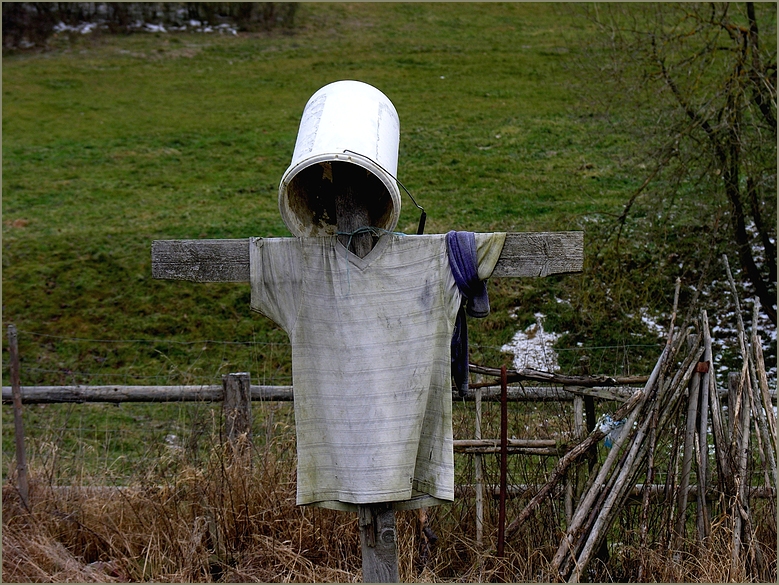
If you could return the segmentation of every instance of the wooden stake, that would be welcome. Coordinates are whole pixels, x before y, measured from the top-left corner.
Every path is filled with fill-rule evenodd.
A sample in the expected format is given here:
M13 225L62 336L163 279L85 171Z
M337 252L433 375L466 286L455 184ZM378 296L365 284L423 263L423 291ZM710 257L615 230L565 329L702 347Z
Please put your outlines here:
M251 442L251 431L252 421L250 373L231 373L223 376L223 384L224 394L223 409L225 424L225 434L230 444L236 452L245 453Z
M476 489L475 500L476 528L476 539L477 549L481 552L483 545L483 537L484 515L483 503L484 491L483 479L482 458L482 454L474 454L474 477ZM482 436L481 424L482 420L482 389L478 387L475 391L475 404L476 408L475 429L475 440L481 440Z
M597 546L602 542L611 523L616 514L625 495L630 486L628 482L636 474L635 462L640 461L647 448L644 440L652 417L647 417L631 439L631 444L624 461L621 465L613 485L599 510L597 516L575 565L575 570L569 582L580 582L582 574L590 562ZM626 427L622 434L630 436L630 429ZM617 448L616 444L613 448Z
M769 414L763 409L762 393L760 376L764 374L764 367L761 369L756 362L756 357L760 347L760 338L757 332L757 323L760 304L758 299L755 299L753 310L753 323L749 355L750 363L751 384L749 388L752 407L757 419L757 430L756 437L759 453L766 477L766 485L777 485L777 467L775 454L767 420Z
M500 465L500 490L498 534L497 553L498 557L504 557L505 552L506 510L507 473L508 437L507 390L507 371L505 366L501 366L501 442Z
M721 484L729 482L732 477L728 455L729 438L727 434L727 428L722 419L722 413L716 381L716 376L712 374L708 378L708 388L704 390L709 392L709 403L717 464ZM713 370L713 359L712 342L707 313L704 309L701 314L704 344L704 360L711 364Z
M361 258L365 257L372 249L375 243L374 236L371 232L363 232L353 233L357 230L373 225L366 203L362 198L371 191L366 188L368 171L354 164L343 162L321 163L332 166L332 175L338 236L340 242L353 253Z
M687 496L693 457L698 404L698 395L700 387L700 374L695 371L689 385L689 396L686 420L686 425L682 469L677 507L676 535L674 548L679 549L685 536L685 530L687 511ZM692 335L689 339L691 346L698 343L696 337Z
M576 493L578 474L578 466L567 471L566 478L565 504L566 526L570 526L573 517L574 503ZM573 401L574 421L574 437L577 442L582 440L585 436L584 415L584 400L582 396L576 396Z
M363 582L370 583L395 583L399 581L396 541L396 527L394 510L387 505L382 504L358 505L358 510L363 570Z
M698 495L698 527L700 539L703 540L710 535L710 507L705 496L709 479L709 460L708 437L709 409L709 377L713 375L711 359L706 357L704 341L704 356L701 364L703 371L701 375L698 412L699 422L697 431L699 444L698 453L699 453L698 484L701 488Z
M777 421L772 406L772 402L768 385L767 376L760 337L757 334L753 342L756 361L757 375L760 391L762 405L765 412L766 416L771 444L771 448L775 454L778 448L777 445Z
M640 531L640 545L642 549L646 546L646 542L648 534L648 516L651 492L649 488L653 484L655 473L654 456L656 444L658 415L658 407L656 403L651 414L651 419L649 431L649 446L646 481L646 488L642 495L642 507ZM645 581L645 575L646 569L643 556L639 566L638 579L639 583Z
M10 364L10 369L13 397L14 424L17 467L17 476L19 492L24 507L29 509L29 491L27 473L27 467L25 447L25 439L22 415L22 406L20 384L20 365L18 349L17 331L15 325L9 324L8 329Z

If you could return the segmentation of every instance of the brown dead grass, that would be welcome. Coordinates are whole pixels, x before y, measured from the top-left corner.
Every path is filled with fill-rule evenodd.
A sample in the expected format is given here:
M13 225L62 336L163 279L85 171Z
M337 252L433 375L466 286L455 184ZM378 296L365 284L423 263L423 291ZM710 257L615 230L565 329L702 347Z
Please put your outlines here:
M6 582L360 582L362 577L358 524L354 514L295 505L295 463L288 445L275 444L269 449L254 450L251 460L232 460L227 449L215 449L206 465L184 467L175 477L143 477L130 488L56 488L35 480L36 474L31 470L30 510L24 509L12 483L3 487L2 578ZM508 546L503 560L488 552L498 528L490 522L485 526L485 552L474 547L472 520L466 505L430 509L432 526L440 540L422 566L416 512L396 513L400 579L405 582L534 582L550 580L549 562L557 546L554 529L543 525L556 522L551 512L541 511ZM660 582L724 582L731 578L728 522L715 523L711 540L705 548L691 541L675 556L657 542L643 549L630 545L614 550L608 563L589 576L600 581L634 579L637 562L646 565L646 580ZM766 558L776 575L776 551L765 547Z

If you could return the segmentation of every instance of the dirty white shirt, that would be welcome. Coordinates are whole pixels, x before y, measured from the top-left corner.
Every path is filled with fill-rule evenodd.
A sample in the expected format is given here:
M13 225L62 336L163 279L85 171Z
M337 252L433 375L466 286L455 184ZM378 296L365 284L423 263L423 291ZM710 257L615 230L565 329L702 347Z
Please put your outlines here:
M391 502L395 508L413 508L454 500L454 474L450 348L452 332L461 297L450 270L445 235L414 235L384 234L367 256L361 258L348 251L335 236L319 238L254 238L250 240L251 306L281 326L288 333L291 341L298 465L297 476L297 503L352 510L356 504ZM476 234L480 278L489 278L502 249L505 233Z

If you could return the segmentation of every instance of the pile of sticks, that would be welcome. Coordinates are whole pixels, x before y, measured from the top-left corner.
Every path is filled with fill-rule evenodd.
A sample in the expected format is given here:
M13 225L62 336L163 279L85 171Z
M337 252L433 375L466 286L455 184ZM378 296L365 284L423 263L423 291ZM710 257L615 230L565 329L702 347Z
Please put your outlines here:
M756 298L753 305L752 331L749 339L741 316L741 308L735 284L726 256L722 256L736 307L738 339L742 360L741 373L731 375L729 381L729 414L727 427L720 421L718 425L713 424L720 488L727 498L732 526L731 580L743 580L749 575L761 575L766 567L760 549L751 537L754 533L749 504L750 479L748 475L748 458L750 451L750 438L754 436L765 485L773 487L775 495L779 481L775 454L777 450L777 424L769 393L761 340L756 327L760 306ZM745 548L746 560L742 557Z
M613 420L624 420L621 431L599 469L593 471L588 487L584 491L566 532L552 561L552 570L563 580L578 583L604 538L616 515L622 507L643 468L648 476L645 484L652 485L654 477L654 453L658 438L676 417L682 399L705 352L696 338L691 338L689 328L676 335L672 324L666 345L645 386L627 403L614 415ZM645 491L643 501L641 534L644 539L648 530L647 524L649 492ZM604 435L614 429L602 423L595 427L599 434ZM679 365L680 352L687 350Z
M710 537L712 524L710 498L723 503L719 512L732 531L731 581L764 574L766 568L756 542L749 509L750 483L748 455L757 451L762 466L764 486L776 495L777 469L774 454L777 448L777 428L767 381L760 337L754 329L749 342L742 322L735 285L727 269L739 319L738 334L743 363L740 375L731 375L726 424L713 367L712 342L706 311L701 311L697 318L674 329L680 285L677 281L674 309L666 345L643 389L639 390L610 417L603 416L586 438L566 453L553 470L551 478L506 529L506 539L511 538L569 471L571 466L616 428L612 421L622 421L621 429L601 466L593 469L551 564L549 579L580 583L610 528L643 475L639 542L645 548L650 530L656 539L659 533L670 551L679 551L687 538L688 496L697 498L695 521L699 543ZM661 442L664 454L670 453L667 464L661 527L650 525L650 498L660 457L656 457ZM716 486L709 468L709 426L717 469ZM647 579L645 566L639 566L638 582ZM689 484L694 467L697 489ZM755 301L753 324L757 322L759 307ZM756 443L756 449L750 449L750 435Z

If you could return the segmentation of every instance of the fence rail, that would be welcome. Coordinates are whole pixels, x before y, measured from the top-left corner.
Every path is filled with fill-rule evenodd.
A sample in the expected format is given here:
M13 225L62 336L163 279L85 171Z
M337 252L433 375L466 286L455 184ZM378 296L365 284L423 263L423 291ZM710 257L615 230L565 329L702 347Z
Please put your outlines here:
M224 390L222 385L180 385L158 386L132 385L64 385L60 386L20 386L22 404L85 403L160 402L219 402L223 400ZM515 402L572 401L578 396L590 396L597 399L625 402L636 389L628 386L592 387L565 386L558 388L535 386L509 386L507 400ZM251 401L267 401L287 402L293 400L294 391L292 385L251 385ZM500 402L500 386L485 386L480 388L482 401ZM471 389L462 397L454 390L452 396L454 401L475 401L475 389ZM13 399L11 386L2 386L2 404L11 404ZM718 389L721 401L728 402L728 389ZM777 400L777 391L768 391L774 404Z

